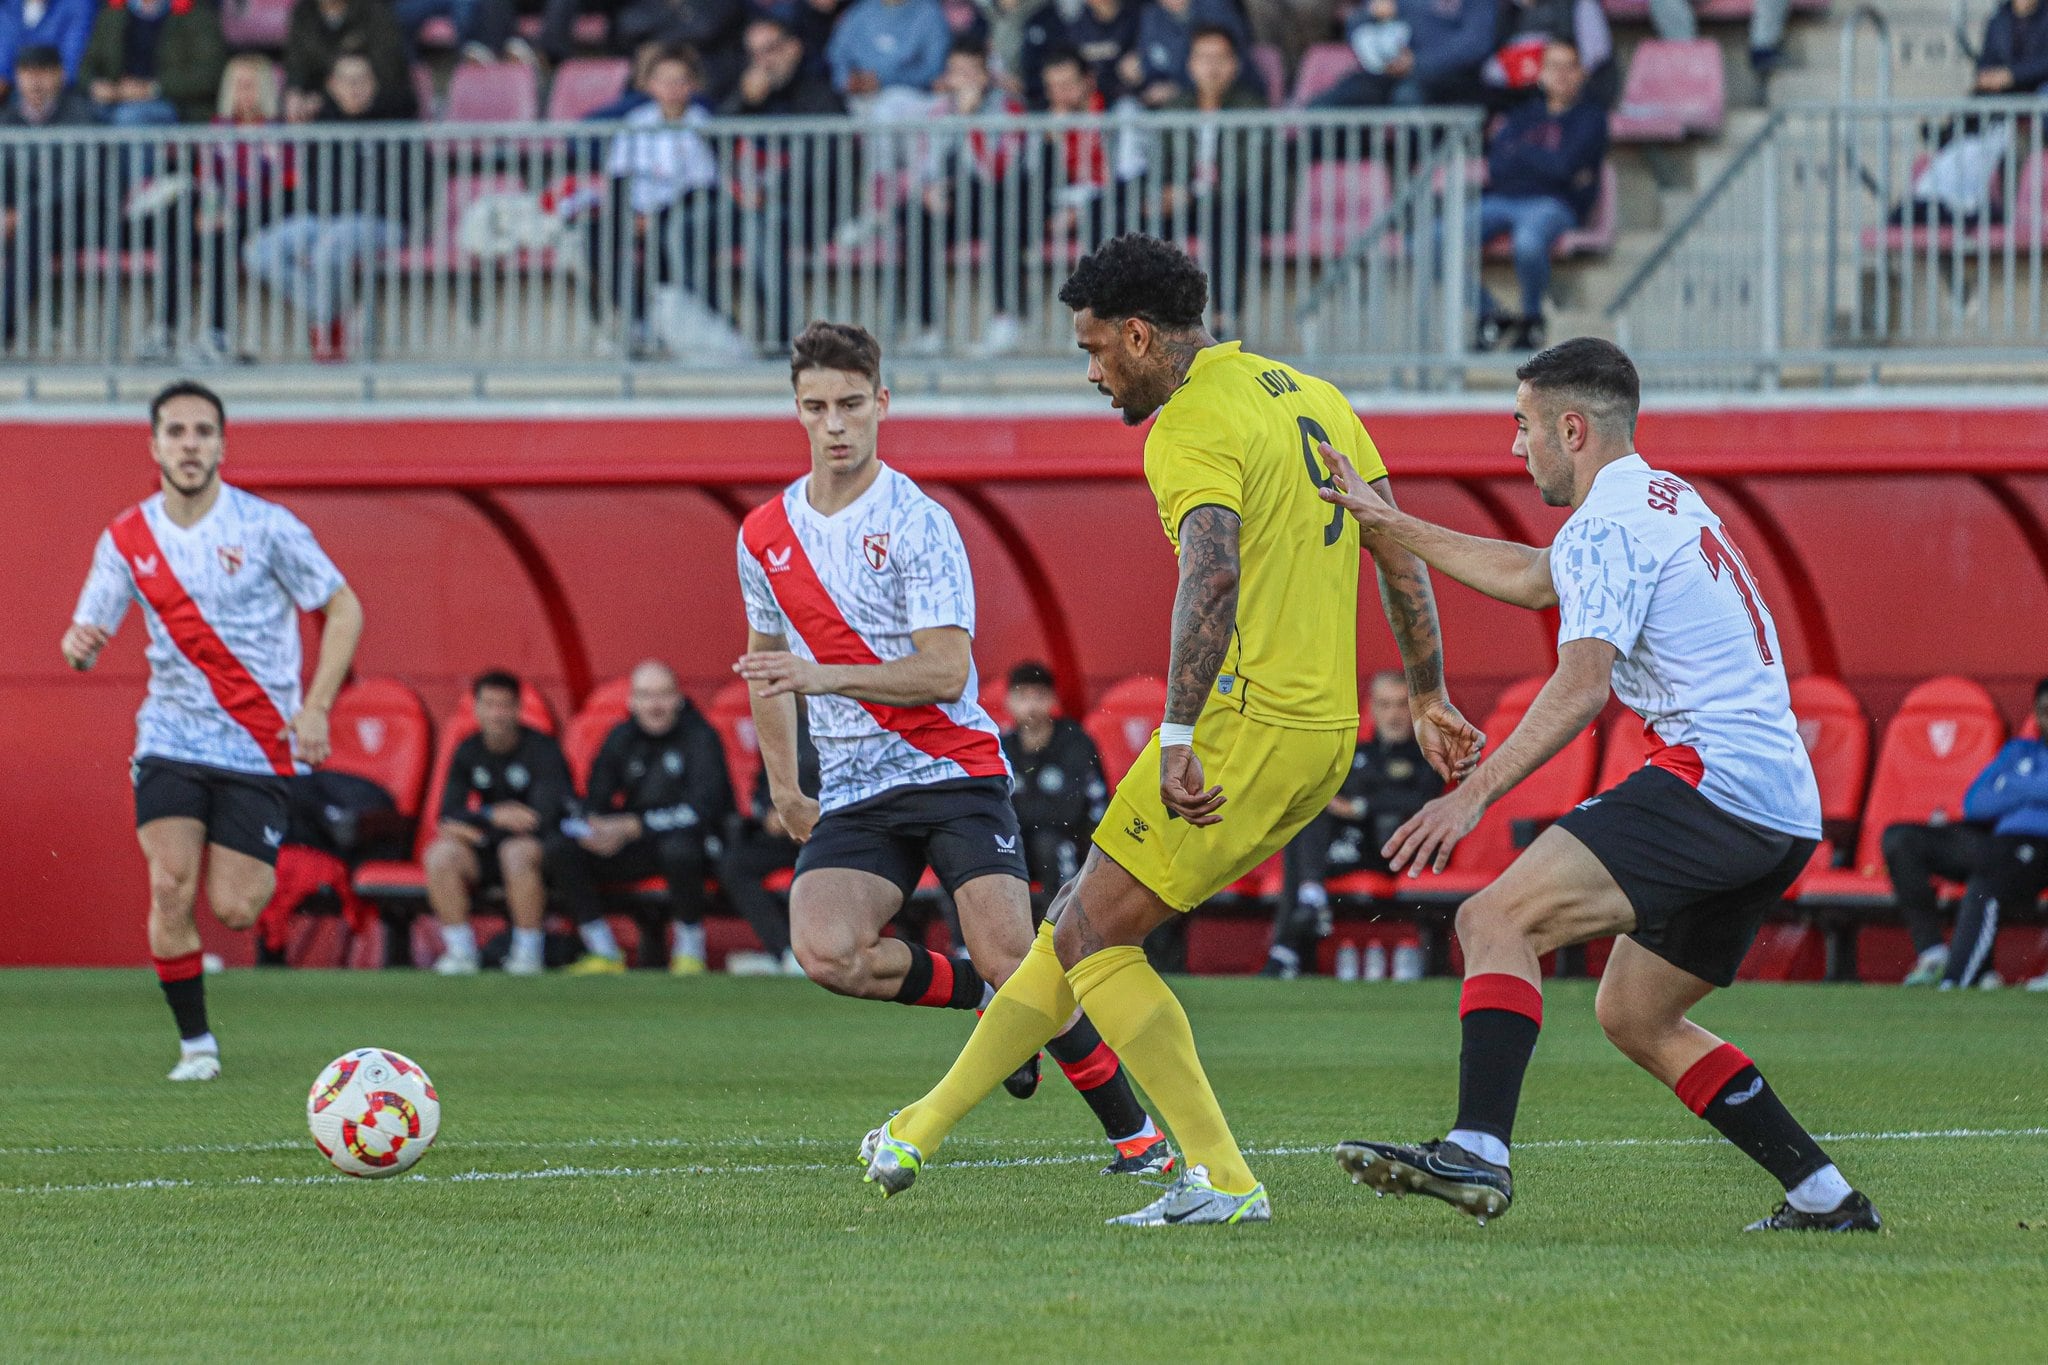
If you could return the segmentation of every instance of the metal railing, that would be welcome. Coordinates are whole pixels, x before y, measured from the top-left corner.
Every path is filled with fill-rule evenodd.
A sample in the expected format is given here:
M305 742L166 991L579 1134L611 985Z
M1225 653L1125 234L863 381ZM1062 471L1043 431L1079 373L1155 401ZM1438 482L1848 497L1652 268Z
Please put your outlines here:
M1080 252L1118 231L1147 230L1191 245L1211 274L1211 317L1220 330L1278 354L1352 358L1388 368L1453 363L1464 351L1461 303L1475 291L1479 244L1437 223L1466 223L1480 151L1478 112L1271 111L1213 116L1155 113L880 122L744 119L659 127L613 124L34 131L0 140L0 203L6 206L0 368L29 376L115 374L140 363L334 364L364 377L525 372L570 376L700 370L714 378L785 357L788 335L814 315L860 320L878 332L893 355L968 367L1001 357L1073 355L1067 313L1053 298Z
M2048 143L2048 104L2037 98L1803 105L1780 110L1736 155L1606 309L1618 337L1655 383L1709 387L1911 373L2048 380Z

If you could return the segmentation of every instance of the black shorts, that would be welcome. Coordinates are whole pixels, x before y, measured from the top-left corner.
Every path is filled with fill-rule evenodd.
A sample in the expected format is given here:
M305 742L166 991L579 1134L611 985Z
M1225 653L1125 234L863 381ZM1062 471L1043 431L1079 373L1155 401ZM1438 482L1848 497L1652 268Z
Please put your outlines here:
M289 815L286 779L278 775L247 773L156 757L143 757L132 765L137 828L161 818L195 818L205 826L207 841L274 865L288 829Z
M1673 965L1721 988L1731 984L1764 919L1807 865L1818 841L1759 826L1726 813L1677 776L1660 768L1646 767L1564 815L1557 823L1592 851L1618 883L1636 911L1637 925L1629 937Z
M1028 883L1030 877L1006 778L975 778L930 785L901 787L824 815L799 851L796 874L827 868L846 868L872 873L894 883L908 900L928 865L948 892L989 873L1010 875Z

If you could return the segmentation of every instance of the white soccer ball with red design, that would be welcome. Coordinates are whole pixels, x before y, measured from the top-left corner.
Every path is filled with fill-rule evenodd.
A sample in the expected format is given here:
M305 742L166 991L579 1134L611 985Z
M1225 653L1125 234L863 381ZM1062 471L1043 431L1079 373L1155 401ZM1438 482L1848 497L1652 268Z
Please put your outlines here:
M308 1123L317 1147L337 1169L351 1176L377 1178L393 1176L412 1168L436 1138L441 1107L435 1089L423 1069L406 1057L387 1049L359 1048L329 1063L312 1086L308 1100Z

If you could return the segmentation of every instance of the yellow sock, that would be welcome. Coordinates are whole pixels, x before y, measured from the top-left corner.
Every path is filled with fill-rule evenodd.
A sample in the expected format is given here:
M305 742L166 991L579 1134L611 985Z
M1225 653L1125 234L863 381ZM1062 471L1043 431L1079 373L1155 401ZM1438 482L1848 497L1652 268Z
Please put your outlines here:
M1237 1146L1200 1063L1186 1015L1168 986L1148 964L1140 947L1119 945L1096 953L1076 964L1069 974L1075 994L1098 1030L1154 1104L1180 1144L1185 1162L1206 1167L1212 1184L1224 1193L1247 1194L1258 1184Z
M891 1135L916 1147L929 1159L957 1123L998 1085L1066 1026L1076 1007L1073 991L1053 948L1053 926L1044 924L1022 963L988 1005L965 1047L945 1077L926 1095L890 1120Z

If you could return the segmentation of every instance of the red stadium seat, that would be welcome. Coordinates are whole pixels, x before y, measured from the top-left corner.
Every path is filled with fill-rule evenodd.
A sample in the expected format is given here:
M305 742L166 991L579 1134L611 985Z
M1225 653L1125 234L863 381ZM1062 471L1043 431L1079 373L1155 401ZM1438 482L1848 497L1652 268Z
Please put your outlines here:
M1648 40L1639 46L1630 59L1620 105L1610 120L1611 135L1616 142L1679 142L1692 135L1709 136L1719 134L1725 118L1726 98L1720 46L1713 39L1684 41Z
M605 739L616 725L627 716L630 678L620 677L608 681L593 690L564 730L562 743L571 772L579 791L586 790L592 765Z
M220 15L222 34L231 50L256 49L275 51L284 48L293 0L225 0Z
M1291 108L1303 108L1350 76L1362 70L1356 56L1348 44L1340 42L1324 42L1311 45L1305 50L1288 104Z
M410 819L418 815L432 751L430 722L422 701L408 685L390 678L363 678L345 687L336 699L330 717L331 756L321 767L374 781L394 798L399 814Z
M578 57L565 61L555 70L544 117L552 121L572 121L582 119L592 111L611 103L624 92L631 73L630 62L623 58L601 57Z
M574 44L581 47L596 48L606 46L609 35L609 23L605 13L581 13L573 20L571 37ZM530 43L537 43L545 29L544 17L536 14L520 15L516 23L516 33Z
M1143 676L1122 680L1108 690L1082 724L1098 748L1107 780L1112 787L1123 778L1151 738L1163 715L1167 696L1166 682L1155 677Z
M1820 792L1823 821L1853 823L1862 810L1870 763L1870 724L1863 708L1846 686L1832 678L1809 676L1791 682L1791 703L1801 737L1813 764Z
M743 812L751 809L754 790L761 764L758 741L755 732L747 683L736 680L721 688L713 697L706 714L722 740L729 769L736 805Z
M1373 161L1346 160L1313 162L1301 175L1289 232L1268 236L1267 254L1294 259L1334 260L1349 254L1357 238L1390 201L1392 191L1389 173L1384 165ZM1397 245L1393 234L1388 232L1384 245L1390 250Z
M1394 888L1396 897L1461 898L1488 885L1516 856L1513 827L1517 821L1552 821L1591 793L1598 755L1594 731L1589 726L1550 760L1496 802L1454 850L1446 870L1440 874L1426 872L1414 879L1402 874ZM1548 678L1532 676L1513 685L1503 694L1481 728L1496 747L1511 734Z
M1845 869L1818 869L1803 879L1798 890L1801 901L1858 900L1890 901L1892 893L1882 858L1883 831L1892 824L1961 819L1961 799L1968 785L1995 754L2005 738L2005 723L1988 693L1971 679L1950 676L1933 679L1913 689L1886 728L1865 809L1853 867Z
M457 66L450 81L445 121L452 123L532 122L540 110L534 71L523 62L507 61L487 65L468 61Z
M1275 45L1255 42L1250 49L1250 65L1259 78L1266 94L1268 105L1276 108L1282 105L1287 96L1285 62L1284 55Z

